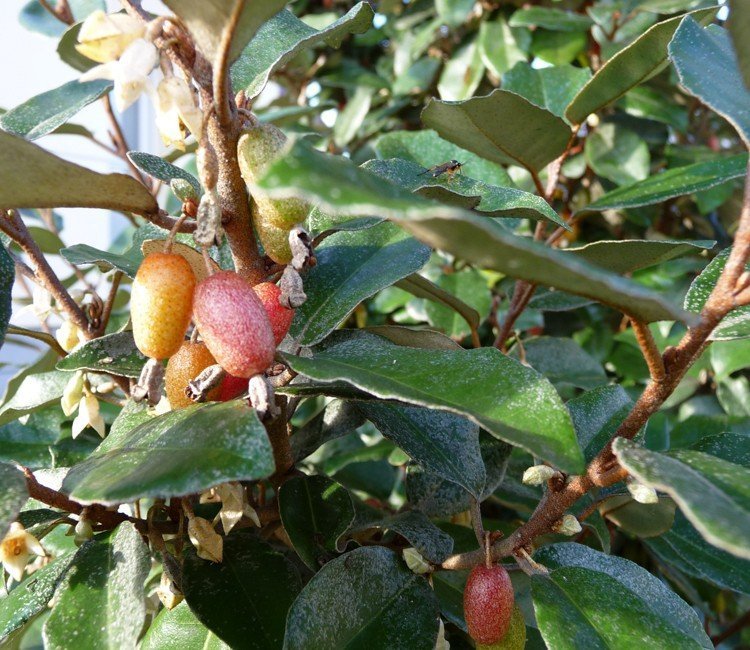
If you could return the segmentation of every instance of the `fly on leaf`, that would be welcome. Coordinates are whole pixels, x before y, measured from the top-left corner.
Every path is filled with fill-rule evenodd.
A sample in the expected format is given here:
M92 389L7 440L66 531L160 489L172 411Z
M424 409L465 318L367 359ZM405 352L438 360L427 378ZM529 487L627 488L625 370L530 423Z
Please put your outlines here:
M450 179L461 170L463 163L461 163L456 160L450 160L450 161L434 166L419 174L420 175L430 174L431 177L435 178L447 173Z

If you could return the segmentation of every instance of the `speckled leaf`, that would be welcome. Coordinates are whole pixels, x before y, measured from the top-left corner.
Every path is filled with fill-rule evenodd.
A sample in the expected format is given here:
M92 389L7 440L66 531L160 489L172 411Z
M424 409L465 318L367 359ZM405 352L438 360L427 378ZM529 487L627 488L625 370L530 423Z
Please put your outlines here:
M518 164L537 171L559 156L564 150L570 138L570 129L564 121L552 113L533 104L523 97L514 93L499 89L486 96L478 97L459 102L430 101L422 112L422 120L426 127L436 130L440 136L489 160L503 164Z
M509 24L515 27L540 27L555 31L586 31L593 25L593 21L586 14L547 7L531 7L527 9L519 9L512 14Z
M624 209L660 203L676 197L711 188L736 178L744 177L747 171L748 154L738 154L675 168L655 174L640 182L620 187L604 195L578 211L595 210Z
M222 563L215 563L198 558L193 548L186 550L183 572L183 589L187 603L200 621L230 647L251 650L267 650L281 647L287 613L301 587L299 575L289 560L253 535L240 531L224 539Z
M700 240L692 241L657 240L627 240L611 241L602 240L578 247L565 249L569 253L589 262L619 274L625 274L687 255L694 255L713 248L716 242Z
M265 478L274 472L273 454L265 430L254 412L241 399L228 402L194 405L153 418L132 429L125 428L110 434L89 459L71 468L63 483L63 490L76 500L83 503L95 502L109 504L128 502L141 498L178 496L200 492L222 482Z
M667 49L669 42L683 19L682 15L655 24L639 37L608 60L581 90L566 110L566 115L571 124L581 124L592 113L620 98L631 88L638 85L661 70L667 62ZM693 11L692 16L704 23L710 22L716 13L716 8Z
M338 539L348 529L355 517L355 512L351 497L346 489L339 484L324 476L303 476L292 477L283 484L279 492L279 510L282 524L296 552L309 568L316 571L327 561L334 556Z
M558 337L538 337L524 341L525 362L544 376L555 385L566 384L585 389L592 389L607 382L607 376L600 363L588 354L573 339ZM517 357L520 349L514 348L512 356Z
M201 623L190 609L187 603L183 601L171 610L164 608L154 619L141 643L140 650L230 650L229 646L222 641Z
M427 201L356 166L342 157L328 156L298 142L287 156L272 165L258 185L275 196L297 196L319 202L327 212L350 215L383 215L396 222L433 247L444 250L484 268L497 270L510 276L549 286L604 302L645 321L664 320L683 320L688 315L677 307L668 303L658 294L631 281L579 260L565 253L511 234L496 221Z
M532 575L531 582L535 616L545 643L556 650L596 649L650 647L713 648L695 611L657 578L630 560L604 554L574 542L544 547L535 553L534 559L550 569L550 575Z
M0 116L0 129L28 140L34 140L51 132L66 122L86 106L97 100L112 88L112 82L104 80L81 82L76 79L54 89L35 96Z
M330 337L328 344L309 359L284 354L288 363L297 372L322 382L343 381L382 399L398 399L409 403L466 415L497 437L524 448L567 471L576 472L582 470L583 462L569 416L555 390L545 378L493 348L449 351L424 350L397 346L379 337L365 333L341 332Z
M0 645L7 641L10 634L21 627L40 613L46 610L58 585L72 562L74 554L70 553L57 558L28 577L7 595L0 599Z
M690 522L707 541L721 549L739 557L750 559L750 546L747 533L750 528L750 469L710 455L705 453L691 450L676 450L662 454L639 447L629 440L619 438L615 440L613 449L621 465L641 482L668 493L676 502Z
M692 283L685 297L684 305L686 310L697 313L702 310L707 300L726 264L732 248L727 248L719 253L704 269ZM750 306L744 306L732 310L719 324L712 332L710 339L719 341L746 338L750 335ZM749 264L746 270L750 270Z
M472 326L476 329L481 321L489 315L492 299L485 277L475 269L466 269L454 273L442 274L437 280L438 288L443 290L451 297L463 303L464 309L469 308L476 316L476 322L470 322L458 311L451 306L439 301L431 300L425 303L425 311L429 324L454 338L459 339L469 334Z
M452 55L445 63L437 83L438 93L442 99L452 101L464 100L470 98L476 90L484 76L485 68L477 38L471 38L455 50Z
M22 473L16 466L5 463L0 463L0 540L4 537L12 523L16 520L18 513L28 498L28 493L26 485L26 479Z
M95 264L103 271L107 271L113 268L121 271L130 278L134 278L138 268L138 261L135 260L128 256L100 250L85 244L77 244L59 250L61 256L71 263L77 266Z
M424 168L429 168L450 160L457 160L463 164L463 171L469 176L490 185L507 187L512 185L512 181L503 167L485 159L442 138L430 128L417 131L397 131L384 134L375 141L374 148L380 159L399 158L413 162Z
M480 496L484 489L486 478L478 441L479 427L465 418L449 413L422 408L410 407L375 400L359 403L357 407L378 429L385 437L391 440L415 461L434 474L460 485L476 498Z
M428 561L437 564L443 562L453 551L453 539L429 520L423 512L416 510L412 510L385 517L376 517L366 521L357 521L357 525L349 532L354 533L372 529L388 530L401 536Z
M57 52L61 60L80 72L84 72L94 67L98 63L80 53L75 47L78 42L78 36L83 23L76 23L67 29L60 39L57 46Z
M550 206L544 199L536 195L514 188L489 185L461 173L452 176L445 175L433 177L422 167L410 161L399 159L371 160L362 165L362 168L420 195L446 204L475 210L494 217L525 218L536 220L547 220L569 229L566 223Z
M338 326L360 302L388 286L420 269L429 259L430 250L394 224L384 223L362 231L338 232L326 238L316 249L317 264L305 277L305 291L308 299L297 311L289 334L304 345L311 345L320 341Z
M675 66L681 86L689 93L697 98L730 122L744 141L746 146L750 146L750 94L744 83L728 31L715 25L705 29L690 17L686 17L680 25L669 45L669 55Z
M5 424L59 400L62 396L65 386L70 378L69 373L55 370L31 375L25 377L12 397L0 407L0 424Z
M750 560L742 559L721 550L705 541L701 536L682 514L678 512L673 525L670 530L661 536L650 538L645 541L647 547L661 560L687 574L713 583L722 588L729 589L746 594L750 594Z
M494 20L482 20L479 27L479 44L481 56L488 70L499 80L505 72L510 69L518 62L525 62L527 58L527 52L531 39L531 35L528 30L521 28L510 28L501 12Z
M252 99L262 91L274 71L282 67L305 49L312 48L322 43L329 47L338 48L347 35L366 32L371 26L374 11L367 2L359 2L343 16L323 29L315 29L299 19L290 11L286 10L280 12L263 24L250 42L242 51L230 72L234 89L244 89L248 98Z
M145 152L131 151L127 155L130 161L139 169L146 174L161 181L168 183L173 179L179 179L184 180L190 183L197 193L201 192L200 183L192 174L158 156L153 155Z
M579 443L584 452L585 459L588 463L603 449L631 408L633 403L624 388L618 385L612 386L602 386L586 392L568 401L567 405L576 431Z
M624 185L644 180L648 177L650 168L650 156L648 147L645 141L634 132L612 123L605 123L598 128L586 140L584 150L587 163L598 175L610 180L619 185Z
M739 68L743 76L745 86L750 89L750 48L746 37L750 29L750 6L742 0L729 0L729 6L730 10L729 17L727 24L733 43L734 48L738 61Z
M144 585L150 566L148 548L133 525L127 522L122 524L106 539L96 539L83 545L75 555L63 582L58 589L55 605L44 626L45 649L68 649L72 638L83 638L87 647L117 650L135 647L146 617L145 589Z
M565 109L579 91L588 81L591 77L590 71L586 68L581 68L570 65L563 65L537 69L523 61L516 64L513 68L503 75L502 83L504 89L514 92L525 97L534 104L551 112L565 120Z
M470 494L456 483L444 479L440 476L432 473L417 465L413 465L407 468L406 483L406 492L409 505L423 512L428 516L442 518L468 510L472 504ZM485 499L497 489L504 479L508 460L513 447L481 431L479 441L486 476L485 485L481 494L481 500Z
M102 372L108 372L125 377L138 378L147 359L136 347L131 331L109 334L87 342L77 347L69 354L58 362L57 369L66 371L87 370Z
M0 349L4 343L8 325L11 317L12 307L12 291L15 279L15 264L4 245L0 242Z
M380 648L401 647L413 650L433 650L438 630L438 607L436 598L426 579L411 572L394 552L386 548L373 546L359 548L326 564L304 588L293 604L289 612L284 643L284 650L307 650L311 648Z
M159 210L156 202L145 186L133 178L122 174L100 174L57 157L34 144L11 134L0 132L0 174L4 178L0 190L0 209L23 208L88 207L127 211L139 214L151 214Z
M324 409L302 427L297 428L290 440L293 456L297 462L302 460L311 454L323 444L352 432L367 421L357 408L354 402L339 400L331 400Z

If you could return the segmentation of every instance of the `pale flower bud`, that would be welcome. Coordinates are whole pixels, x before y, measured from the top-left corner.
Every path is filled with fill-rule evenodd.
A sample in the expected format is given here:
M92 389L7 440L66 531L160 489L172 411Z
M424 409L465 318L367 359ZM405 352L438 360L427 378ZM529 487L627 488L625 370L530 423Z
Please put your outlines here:
M183 594L181 593L167 575L166 573L162 573L159 586L157 589L157 594L164 607L170 610L177 606L184 598Z
M90 14L82 24L78 34L78 42L75 49L84 56L99 63L105 63L119 59L127 47L136 39L144 35L146 27L140 20L125 13L106 14L104 11L98 10Z
M557 474L557 470L546 465L534 465L525 470L522 478L522 482L527 485L541 485L545 483L550 479Z
M81 335L82 333L79 327L71 321L65 320L58 329L55 336L61 347L67 352L69 352L77 346L81 340Z
M582 529L581 525L575 516L570 514L565 514L552 528L553 532L564 535L570 536L578 534Z
M450 650L450 645L445 636L445 630L443 621L440 618L439 624L439 628L435 646L433 650Z
M634 500L639 503L644 504L655 504L659 501L657 493L655 489L638 482L631 478L626 483L627 488Z
M85 518L81 518L76 524L74 528L74 541L76 545L80 545L87 541L91 540L93 537L93 529L89 520Z
M187 82L183 79L172 75L163 79L158 85L155 98L156 118L156 124L165 145L184 150L185 146L186 128L200 141L202 132L203 115L196 103L193 92Z
M8 533L0 544L0 560L4 568L16 582L21 582L31 553L41 556L46 556L45 552L39 541L32 535L28 533L20 523L13 522Z
M411 546L403 550L402 555L407 566L414 574L424 574L430 572L431 569L429 564L417 550Z
M68 417L74 413L78 406L83 396L84 376L82 372L75 372L66 385L61 400L61 407L66 417Z
M85 392L84 396L79 403L79 411L72 425L72 437L76 438L85 428L90 427L96 430L99 435L103 438L105 437L105 424L99 409L99 403L95 396L89 392Z
M189 518L188 525L188 535L190 540L197 552L198 557L214 562L221 563L223 558L223 539L214 529L212 524L208 520L194 516Z

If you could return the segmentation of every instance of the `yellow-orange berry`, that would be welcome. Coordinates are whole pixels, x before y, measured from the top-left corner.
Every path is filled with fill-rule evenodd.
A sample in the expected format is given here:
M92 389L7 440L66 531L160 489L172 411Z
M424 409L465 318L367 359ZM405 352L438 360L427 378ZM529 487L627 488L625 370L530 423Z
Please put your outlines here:
M165 382L166 394L173 409L183 408L192 404L192 400L186 395L185 390L188 384L207 367L216 364L216 360L203 342L193 342L185 341L176 354L169 359L165 375ZM218 386L207 393L206 401L217 401L220 390Z
M131 315L134 339L137 347L146 356L160 360L169 358L177 352L182 344L190 321L193 296L196 281L191 267L182 256L170 253L150 253L142 262L134 280L131 295Z
M266 254L275 262L279 264L288 264L292 258L292 254L289 242L289 229L285 229L279 228L266 221L259 215L257 203L253 203L252 210L253 223L260 241Z
M193 307L193 317L203 340L217 362L231 375L248 378L263 372L273 361L275 346L273 331L265 308L250 284L235 272L224 271L214 274L200 282L195 291Z
M255 285L253 288L263 304L268 315L277 345L283 340L289 329L295 313L293 309L289 309L281 305L279 298L281 294L281 290L276 284L269 282L266 282Z

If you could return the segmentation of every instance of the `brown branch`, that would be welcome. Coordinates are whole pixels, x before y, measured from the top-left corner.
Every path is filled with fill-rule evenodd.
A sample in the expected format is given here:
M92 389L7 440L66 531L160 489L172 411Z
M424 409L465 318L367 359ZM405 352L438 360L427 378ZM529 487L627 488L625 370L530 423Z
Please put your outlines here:
M716 646L729 638L750 624L750 610L746 612L732 623L724 630L720 633L711 637L711 642Z
M53 7L48 0L39 0L39 4L52 15L60 21L68 25L74 24L75 20L68 4L67 0L58 0L57 5Z
M276 395L276 404L280 409L281 413L267 424L267 433L273 450L275 466L276 468L272 481L275 484L282 482L284 477L294 465L294 460L289 439L289 434L286 413L287 400L285 396Z
M623 480L628 474L618 465L612 450L612 444L617 437L632 439L674 391L692 364L706 347L710 334L726 315L737 306L736 288L750 256L750 166L745 181L745 191L739 225L733 249L724 271L717 282L706 303L697 324L691 326L676 347L667 349L662 358L665 372L663 380L650 382L606 446L589 465L584 475L572 477L561 492L547 491L528 521L506 538L497 542L492 548L493 559L498 559L513 554L520 548L530 547L536 538L548 532L573 504L595 486L606 487ZM484 560L483 548L448 558L440 567L446 569L460 569L473 567Z
M647 324L634 318L631 318L631 325L644 358L647 364L652 381L657 382L663 381L666 373L663 360L652 334Z
M108 296L103 308L100 320L98 335L103 335L106 330L111 314L120 283L123 275L121 271L116 271L113 278Z
M147 183L146 178L142 173L129 158L127 154L130 149L121 126L114 113L109 94L105 94L102 98L102 102L109 122L112 129L110 135L115 148L115 152L128 166L133 176L145 186L150 188L150 192L154 193L154 188Z
M214 65L213 74L213 94L214 104L218 120L222 126L227 127L233 118L233 108L234 102L231 92L229 76L229 55L233 37L245 6L245 0L236 0L227 24L224 29Z
M48 333L35 331L20 327L9 325L7 329L7 334L22 336L40 341L46 344L60 356L63 357L67 355L67 352L63 349L55 338L55 337Z

